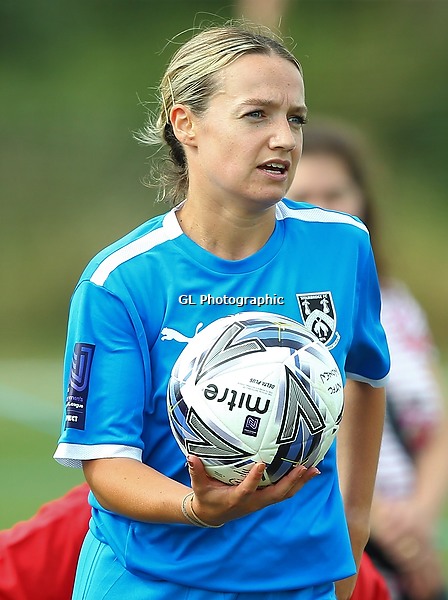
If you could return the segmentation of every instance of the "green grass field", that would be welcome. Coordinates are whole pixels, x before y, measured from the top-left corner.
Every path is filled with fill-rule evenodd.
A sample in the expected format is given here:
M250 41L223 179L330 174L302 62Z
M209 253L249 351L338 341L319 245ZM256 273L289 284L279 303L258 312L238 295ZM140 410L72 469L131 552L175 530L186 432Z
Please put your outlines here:
M10 527L16 521L28 518L42 503L58 496L83 479L82 473L78 470L68 469L57 464L51 457L56 445L60 423L61 405L60 360L23 361L15 360L1 360L0 365L0 422L1 434L0 472L3 483L0 498L0 528Z
M1 434L0 473L2 480L2 490L0 496L0 528L7 528L16 522L30 517L42 503L57 497L79 482L83 481L82 473L77 470L65 468L57 464L52 457L57 441L60 424L61 361L57 359L43 360L0 360L0 426ZM448 572L448 503L439 530L439 540L443 555L446 572Z

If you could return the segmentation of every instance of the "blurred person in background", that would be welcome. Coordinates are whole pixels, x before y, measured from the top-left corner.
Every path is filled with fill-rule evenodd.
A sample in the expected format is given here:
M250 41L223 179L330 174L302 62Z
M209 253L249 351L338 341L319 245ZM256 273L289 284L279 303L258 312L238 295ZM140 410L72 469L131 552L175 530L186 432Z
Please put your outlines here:
M436 527L446 496L448 485L448 430L446 410L438 375L437 353L423 310L404 284L387 273L383 255L378 247L379 233L375 219L375 208L367 166L364 142L356 131L340 124L323 121L313 126L308 124L305 129L303 154L287 198L358 216L369 228L378 268L382 293L382 320L390 347L392 367L387 387L387 409L372 511L371 537L367 550L387 581L395 600L439 600L447 598L443 574L435 540Z

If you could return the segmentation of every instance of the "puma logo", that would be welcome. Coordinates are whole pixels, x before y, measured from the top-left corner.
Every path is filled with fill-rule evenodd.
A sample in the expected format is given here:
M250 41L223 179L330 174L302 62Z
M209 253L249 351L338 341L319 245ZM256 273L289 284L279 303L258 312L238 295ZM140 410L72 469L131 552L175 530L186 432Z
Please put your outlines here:
M194 335L191 337L186 336L178 331L172 328L164 327L161 332L161 341L168 341L173 340L182 343L187 343L195 337L199 331L203 326L203 324L201 321L196 327Z

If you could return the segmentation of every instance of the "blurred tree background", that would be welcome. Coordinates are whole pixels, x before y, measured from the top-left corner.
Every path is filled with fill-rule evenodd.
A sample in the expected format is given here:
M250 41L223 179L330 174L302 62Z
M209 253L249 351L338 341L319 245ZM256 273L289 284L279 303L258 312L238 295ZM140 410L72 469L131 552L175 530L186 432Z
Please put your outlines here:
M131 134L142 126L153 91L174 48L167 42L183 30L236 16L232 0L0 0L1 156L0 266L2 287L0 297L0 386L12 378L13 363L21 365L14 377L25 389L56 397L60 412L60 387L35 360L48 359L59 365L62 359L68 304L74 286L87 261L100 249L166 207L155 203L155 192L141 184L149 169L148 149L139 146ZM329 115L350 123L365 133L372 149L376 191L381 208L382 240L392 271L404 279L425 308L438 345L448 359L448 258L446 232L448 219L446 149L448 137L448 2L444 0L292 0L281 24L282 33L295 41L292 46L304 69L310 118ZM0 466L5 477L9 477L9 520L18 519L19 503L29 499L29 490L17 478L17 494L12 481L19 467L11 461L11 443L25 434L1 420L7 451ZM34 488L33 506L68 487L68 477L49 470L46 482L28 470L29 483ZM29 465L29 454L41 452L47 465L57 438L57 426L52 436L25 448L19 458ZM15 401L13 392L0 397L3 412ZM48 437L48 427L39 433Z

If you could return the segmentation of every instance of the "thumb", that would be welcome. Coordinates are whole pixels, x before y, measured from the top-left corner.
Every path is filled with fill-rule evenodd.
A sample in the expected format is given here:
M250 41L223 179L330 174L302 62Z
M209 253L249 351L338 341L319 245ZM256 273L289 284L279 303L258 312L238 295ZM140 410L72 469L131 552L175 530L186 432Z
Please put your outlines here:
M188 468L192 484L199 483L208 477L203 464L201 460L196 456L191 454L187 456L187 460Z

